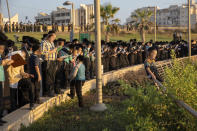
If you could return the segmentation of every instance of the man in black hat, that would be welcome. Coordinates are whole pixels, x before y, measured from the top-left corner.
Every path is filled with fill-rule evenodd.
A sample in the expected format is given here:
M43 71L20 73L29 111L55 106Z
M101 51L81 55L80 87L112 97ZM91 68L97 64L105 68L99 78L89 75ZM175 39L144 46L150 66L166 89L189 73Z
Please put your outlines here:
M117 49L118 49L117 45L112 45L110 53L110 57L109 66L109 71L116 70L117 68Z

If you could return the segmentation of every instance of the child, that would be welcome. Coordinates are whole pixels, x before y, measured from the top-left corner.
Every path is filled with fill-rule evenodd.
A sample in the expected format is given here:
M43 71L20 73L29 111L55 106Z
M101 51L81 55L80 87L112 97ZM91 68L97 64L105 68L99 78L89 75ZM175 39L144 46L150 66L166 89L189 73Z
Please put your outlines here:
M71 88L70 92L69 97L74 98L75 94L75 91L76 90L77 95L78 99L79 107L83 107L82 89L82 87L84 84L86 79L85 75L85 71L84 58L82 55L79 55L77 58L77 63L79 63L75 66L73 71L70 77L70 80L74 80L75 81L74 85L75 90L73 88L72 90Z
M38 44L34 44L34 46L32 48L33 53L30 57L29 63L30 67L30 75L31 73L34 77L31 80L31 81L34 86L34 90L35 94L34 101L35 102L38 104L40 104L40 85L41 79L42 81L40 70L40 66L39 68L40 63L39 63L40 61L38 56L42 55L41 54L41 46ZM34 105L30 105L30 108L34 107L32 106Z
M32 88L30 80L31 76L32 78L33 76L29 74L24 71L24 65L22 65L15 67L13 65L9 65L7 69L8 75L9 84L10 88L10 92L11 110L13 111L27 103L27 99L25 99L26 95L18 95L20 94L19 92L23 93L22 94L26 92L26 88L28 90ZM22 56L25 61L26 55L25 51L18 51L16 52L12 52L14 53L10 54L11 56L16 53Z
M7 123L1 119L2 118L3 108L3 83L5 79L4 70L3 66L12 64L13 62L12 60L8 60L8 59L3 60L2 57L1 57L4 52L6 42L5 44L5 41L0 41L0 127L1 125L2 127L3 123Z
M157 69L155 65L155 59L157 55L157 49L154 47L150 47L148 50L148 54L147 59L146 59L144 64L146 72L149 78L155 80L160 80L158 81L163 82L162 78L159 76Z

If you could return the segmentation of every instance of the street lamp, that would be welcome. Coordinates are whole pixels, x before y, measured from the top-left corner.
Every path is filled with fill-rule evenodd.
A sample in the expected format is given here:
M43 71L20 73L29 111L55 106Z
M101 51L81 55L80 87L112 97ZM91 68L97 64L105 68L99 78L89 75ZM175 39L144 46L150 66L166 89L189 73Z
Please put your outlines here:
M154 29L154 40L156 43L157 33L157 28L156 30L157 26L157 6L155 6L154 11L154 21L155 19L154 26L155 26Z
M74 37L75 23L75 14L74 3L69 1L67 1L62 4L65 6L72 5L72 32L70 34L70 40L72 43L72 41Z
M191 5L190 0L188 0L188 39L189 49L188 47L189 51L189 57L191 57L191 15L190 17L191 13L191 10L190 9Z
M101 33L100 16L100 0L94 0L95 19L95 26L96 28L95 33L96 49L96 67L97 65L96 72L96 85L97 91L98 103L90 108L93 111L103 111L107 109L104 103L103 104L102 93L102 79L101 62Z
M11 25L12 24L11 21L10 12L8 0L6 0L7 7L9 19L9 25L10 23L9 27L9 31L12 32Z

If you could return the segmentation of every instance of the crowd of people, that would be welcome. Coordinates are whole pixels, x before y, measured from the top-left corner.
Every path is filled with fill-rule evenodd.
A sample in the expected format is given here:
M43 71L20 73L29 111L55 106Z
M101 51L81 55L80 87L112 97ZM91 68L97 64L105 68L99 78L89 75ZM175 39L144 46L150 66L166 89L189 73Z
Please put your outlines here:
M13 22L10 26L10 24L11 23L7 22L1 27L0 25L0 31L7 33L10 32L49 32L47 31L51 30L49 27L50 26L51 26L52 29L53 30L56 32L67 32L65 31L70 32L72 29L72 25L71 23L67 24L63 24L63 23L60 25L56 23L51 24L51 25L46 24L44 23L37 22L33 23L29 22L27 23L19 22L21 23L15 22L17 23ZM85 24L80 26L80 31L82 32L86 32L90 31L91 27L91 25L89 24L85 25Z
M83 107L82 87L86 80L95 78L95 43L85 39L82 41L75 39L71 42L68 42L64 39L60 38L56 40L56 35L55 31L50 31L46 34L44 34L41 42L33 37L27 36L23 36L20 49L17 49L14 42L8 39L6 35L0 32L0 116L1 118L4 109L3 88L10 88L10 99L11 105L10 112L30 102L30 109L33 108L35 103L40 104L40 95L47 97L52 97L56 94L62 94L62 89L70 88L70 92L68 96L73 99L76 91L78 99L79 107ZM135 39L132 39L128 42L120 41L108 43L104 41L101 42L102 46L102 56L103 72L106 72L126 67L144 63L148 74L154 77L150 69L152 59L161 60L165 60L170 58L171 49L174 49L176 53L177 57L184 57L188 55L188 43L183 40L177 40L170 42L164 41L156 42L150 41L146 43L139 42ZM16 67L13 66L14 61L11 56L19 54L27 63ZM192 40L192 55L197 54L197 46L196 41ZM9 81L8 87L3 86L6 79ZM0 119L0 127L5 121ZM6 77L5 74L9 74Z

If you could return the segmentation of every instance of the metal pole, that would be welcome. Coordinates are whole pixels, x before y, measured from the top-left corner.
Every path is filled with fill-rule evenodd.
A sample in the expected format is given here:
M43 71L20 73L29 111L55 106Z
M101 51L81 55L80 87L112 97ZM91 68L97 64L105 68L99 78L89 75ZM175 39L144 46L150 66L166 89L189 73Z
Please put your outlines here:
M1 12L0 13L0 31L4 32L3 31L3 16Z
M11 31L11 20L9 7L8 0L6 0L8 13L10 26L9 27L10 33Z
M105 105L104 103L103 105L102 92L102 80L101 63L101 33L100 16L100 0L94 0L95 12L95 26L96 28L95 33L96 49L96 66L97 64L96 69L96 85L98 97L98 104L97 104L90 108L91 110L96 111L103 111L107 109Z
M73 37L74 40L75 25L75 12L74 3L72 3L72 16L73 14L72 23L73 23L72 27L72 31L73 35L72 33Z
M3 20L2 7L2 1L0 0L0 31L4 32L3 31Z
M154 9L155 17L155 22L154 35L154 40L156 43L157 36L156 32L157 34L156 30L157 26L157 7L155 5L155 11Z
M190 17L191 12L190 7L191 7L190 2L190 0L188 0L188 37L189 51L189 57L191 57L191 15Z
M96 75L97 73L97 79L96 77L97 81L96 84L98 91L98 103L102 103L102 81L101 66L101 38L100 23L100 7L98 7L99 5L98 6L98 1L99 1L101 0L96 0L96 7L97 5L96 10L96 40L95 38L96 44L96 59L97 57L96 61L97 69Z

